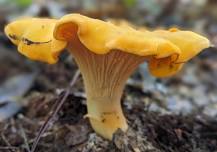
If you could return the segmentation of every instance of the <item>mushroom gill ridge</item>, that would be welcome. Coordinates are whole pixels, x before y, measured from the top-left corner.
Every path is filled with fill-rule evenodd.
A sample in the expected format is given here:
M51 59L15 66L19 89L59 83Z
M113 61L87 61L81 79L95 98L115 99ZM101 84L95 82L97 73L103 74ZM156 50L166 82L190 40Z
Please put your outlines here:
M199 35L190 31L181 31L177 29L175 30L170 29L168 30L157 30L153 31L143 30L142 31L134 29L131 27L115 24L110 23L112 22L106 22L96 19L89 18L78 14L70 14L61 18L57 23L55 27L54 33L54 37L58 40L67 41L67 42L71 40L75 37L77 37L83 45L91 51L97 54L105 54L113 50L120 50L124 52L134 54L140 56L144 56L148 57L152 56L152 58L149 58L148 63L149 70L151 74L157 77L165 77L173 75L178 72L185 63L197 54L203 49L209 46L209 42L206 38Z

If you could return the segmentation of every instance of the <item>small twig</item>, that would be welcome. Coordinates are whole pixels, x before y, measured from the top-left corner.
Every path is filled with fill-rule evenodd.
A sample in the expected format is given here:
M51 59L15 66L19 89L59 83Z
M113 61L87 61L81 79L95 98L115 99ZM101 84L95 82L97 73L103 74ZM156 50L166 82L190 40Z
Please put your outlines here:
M19 147L9 146L5 146L7 147L3 146L5 147L0 146L0 150L11 150L12 152L12 149L17 150L18 148ZM13 152L14 152L14 151L13 150Z
M11 152L15 152L14 148L13 147L6 138L4 134L2 133L1 132L1 136L3 140L7 146L7 149L11 151Z
M77 70L72 80L63 97L60 102L58 101L57 100L54 106L55 108L51 115L50 115L40 129L38 134L33 143L33 145L31 151L31 152L35 152L35 150L41 137L43 134L47 129L50 125L50 124L54 123L56 117L63 104L66 100L70 93L71 88L74 86L80 74L80 72L81 71Z
M22 125L20 123L19 127L21 135L22 136L24 140L25 148L27 151L28 152L30 152L30 147L29 146L27 137Z

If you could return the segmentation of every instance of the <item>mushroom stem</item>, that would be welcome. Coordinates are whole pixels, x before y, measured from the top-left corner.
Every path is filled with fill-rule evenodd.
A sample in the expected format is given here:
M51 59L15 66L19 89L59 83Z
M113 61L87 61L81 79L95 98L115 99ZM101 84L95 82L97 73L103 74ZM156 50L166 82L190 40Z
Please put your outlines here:
M113 97L106 96L104 97L96 97L94 98L88 97L87 101L88 113L90 115L89 119L92 126L95 131L105 138L110 139L111 141L113 133L119 128L123 130L124 131L126 131L128 126L127 125L126 120L123 114L121 107L120 100L114 99L113 98Z
M122 110L120 101L125 83L128 78L141 62L145 61L145 57L134 55L120 51L116 50L102 55L93 53L83 46L81 48L81 44L77 45L74 41L69 43L68 48L78 65L84 80L84 83L87 96L87 104L88 114L85 116L88 117L93 128L97 133L106 138L111 140L114 132L119 128L126 132L127 129L127 123Z

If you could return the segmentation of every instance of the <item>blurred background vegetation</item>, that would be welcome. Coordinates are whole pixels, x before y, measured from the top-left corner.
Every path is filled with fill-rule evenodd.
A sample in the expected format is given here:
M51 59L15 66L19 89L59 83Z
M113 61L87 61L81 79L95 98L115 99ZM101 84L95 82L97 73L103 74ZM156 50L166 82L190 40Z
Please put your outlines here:
M167 28L175 26L185 30L190 30L201 34L209 38L213 46L217 46L217 0L0 0L0 134L0 151L2 146L8 146L2 133L6 136L10 144L21 151L28 151L28 144L32 144L33 140L36 135L38 129L44 121L51 109L51 107L67 86L77 68L76 65L66 53L61 56L60 63L53 65L49 65L28 60L17 52L17 48L8 40L4 34L4 26L8 23L18 18L29 16L59 18L68 13L80 13L91 17L105 20L109 18L124 19L128 20L136 25L152 28ZM153 129L153 141L154 145L163 149L174 149L179 151L185 143L191 145L182 151L201 151L195 148L195 142L199 148L204 147L212 148L217 150L216 124L213 128L214 122L209 123L206 116L203 120L201 115L209 116L217 120L217 52L216 48L208 48L192 60L175 76L168 79L156 79L148 74L145 64L142 64L133 77L130 78L127 84L124 97L125 102L123 106L126 112L126 116L134 126L145 129L138 133L145 139L150 125L154 127L158 126L158 121L165 122L161 117L147 118L145 111L148 106L149 111L161 112L159 114L174 114L174 117L166 119L168 131L160 124L158 127L165 131L162 135L159 129ZM87 140L96 140L88 135L91 130L87 122L83 123L83 116L86 112L85 103L85 97L83 89L83 85L80 80L72 91L66 105L60 113L59 122L47 137L52 136L43 144L49 147L56 145L55 148L67 146L67 143L62 144L62 140L66 140L65 135L61 135L57 138L56 134L63 130L69 131L70 138L73 138L76 146L80 141L76 139L84 139L87 148L89 144ZM188 137L180 142L170 138L171 131L176 138L172 125L179 128L182 123L187 129ZM181 117L181 124L170 119L180 119L176 114L181 114L190 116L194 115L201 119L202 123L197 120L193 122L189 121ZM84 134L74 128L74 132L67 129L68 125L89 128ZM20 129L21 123L29 140L25 144ZM99 147L108 147L108 142L101 139L97 142ZM41 152L49 150L52 152L56 151L49 148L45 150L46 146L41 145ZM141 121L138 115L145 120L148 118L147 126L145 123L136 124ZM197 140L203 135L205 136L202 142ZM53 138L57 139L55 144L53 144ZM171 143L171 147L168 147L168 143ZM65 119L66 124L62 124ZM137 111L140 108L141 113ZM67 148L71 148L69 144Z

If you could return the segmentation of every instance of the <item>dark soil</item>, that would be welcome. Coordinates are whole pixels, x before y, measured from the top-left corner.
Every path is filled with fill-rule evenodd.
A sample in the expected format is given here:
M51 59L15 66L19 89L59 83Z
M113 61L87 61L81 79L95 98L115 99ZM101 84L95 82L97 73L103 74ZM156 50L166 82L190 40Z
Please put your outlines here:
M128 123L130 127L129 131L125 134L118 130L114 136L113 141L109 142L96 135L91 128L87 120L82 118L86 112L86 106L83 104L84 98L71 94L67 99L62 109L59 113L57 122L51 124L38 145L37 152L52 152L67 151L77 152L81 151L87 152L91 151L98 152L130 151L135 152L139 151L146 152L197 152L212 152L217 151L217 122L210 118L197 114L185 116L179 115L162 115L158 113L148 111L147 107L141 103L140 105L133 105L131 109L125 108L125 113L129 121ZM50 94L41 94L39 95L34 95L28 100L31 100L28 106L23 109L17 116L0 124L1 135L0 142L0 150L7 152L15 151L18 152L26 152L31 145L36 135L39 128L43 123L55 101L58 101L58 96Z

